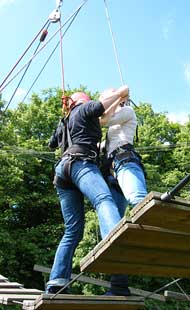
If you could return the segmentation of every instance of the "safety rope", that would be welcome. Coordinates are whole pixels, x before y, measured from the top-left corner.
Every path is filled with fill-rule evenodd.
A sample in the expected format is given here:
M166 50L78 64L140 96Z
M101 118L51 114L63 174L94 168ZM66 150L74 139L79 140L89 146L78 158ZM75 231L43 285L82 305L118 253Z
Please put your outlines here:
M61 18L60 21L60 56L61 68L62 84L62 95L64 95L65 88L64 75L64 70L63 55L63 39L61 25Z
M62 287L61 287L59 291L52 296L50 298L51 301L53 299L59 294L66 288L80 277L84 274L83 270L82 272L79 272L81 273L77 275Z
M13 93L7 105L4 110L4 112L6 111L13 99L18 89L26 74L32 62L32 60L31 60L26 67L26 68L22 76ZM44 42L45 39L48 33L48 29L50 25L50 23L49 23L46 28L46 29L43 30L39 40L38 46L36 48L33 54L34 55L38 50L42 42Z
M61 63L61 67L62 85L62 90L64 96L64 73L63 56L63 47L62 38L63 40L62 32L61 15L60 7L62 6L62 0L56 0L56 9L50 14L49 19L52 23L54 23L59 22L59 26L60 42L60 51Z
M4 112L6 112L16 93L27 72L32 62L32 59L28 64L22 76L13 93L5 109L4 108ZM43 30L41 35L40 38L39 43L34 52L33 55L36 54L42 42L44 42L46 38L48 33L48 29L50 25L52 20L49 17L49 22L46 28L46 29ZM53 22L57 22L59 20L60 22L60 17L61 13L60 12L61 3L59 0L59 3L57 5L56 11L58 14L53 13ZM61 23L60 26L61 28ZM61 32L61 29L60 30Z
M57 34L60 30L59 28L49 39L38 51L38 52L33 55L21 68L5 85L0 90L1 93L5 88L6 87L7 87L23 70L28 64L28 63L36 57L49 43ZM72 13L66 21L61 27L61 29L65 26L70 19L74 16L77 11L81 9L88 0L84 0L82 3L77 9L74 13Z
M27 48L21 56L17 61L13 67L4 79L2 83L0 85L0 91L1 93L3 89L2 87L12 73L16 67L25 55L35 41L46 26L48 24L49 20L47 20L43 27L40 30L34 38Z
M116 61L116 62L118 69L121 81L121 84L124 85L124 81L119 60L118 53L116 45L114 36L112 28L111 21L108 8L107 1L105 0L104 1L105 8L107 20L110 32L113 45L114 53Z
M180 290L184 295L189 302L190 300L189 294L188 296L187 294L183 289L177 281L176 284ZM173 280L174 280L174 279L173 278Z
M60 8L62 5L63 0L56 0L56 9L60 9Z
M104 1L105 8L107 20L110 32L113 46L114 53L116 61L116 65L117 65L120 77L121 83L123 85L125 84L119 60L118 53L115 40L114 35L112 28L111 20L108 8L107 1L105 0ZM128 99L125 103L126 105L130 105L131 102L137 109L138 107L134 102L134 101L129 98ZM137 133L137 138L138 137L138 134L139 133ZM137 132L139 132L138 131L138 127L137 130Z
M57 44L55 46L53 50L49 56L41 69L39 73L36 77L26 94L22 100L23 103L26 99L31 90L40 76L46 66L51 58L58 47L60 43L60 39ZM70 27L74 21L74 20L78 14L79 13L79 9L72 18L72 19L66 29L62 35L62 39L64 37Z
M180 280L182 280L182 278L178 278L176 279L172 278L173 281L172 281L158 289L152 292L145 297L146 299L151 297L154 294L164 290L166 288L174 284L176 284L181 291L187 299L189 301L190 299L188 295L186 293L181 287L179 283Z
M172 285L176 283L181 280L183 279L179 278L176 278L178 279L175 279L169 283L154 291L149 294L145 297L146 299L153 295L154 294L159 292Z

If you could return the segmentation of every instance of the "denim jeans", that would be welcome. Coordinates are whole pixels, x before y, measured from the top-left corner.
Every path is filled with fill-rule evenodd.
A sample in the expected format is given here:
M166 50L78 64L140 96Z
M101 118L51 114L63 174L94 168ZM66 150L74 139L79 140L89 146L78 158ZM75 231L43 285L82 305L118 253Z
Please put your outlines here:
M90 200L91 204L96 211L98 216L101 236L103 239L115 227L120 220L121 216L107 184L103 178L97 165L88 161L78 160L72 163L71 172L71 177L72 181L79 190L75 189L74 190L57 187L57 192L59 197L65 225L65 231L63 237L58 246L55 256L54 261L50 275L50 280L47 284L47 286L64 286L70 279L72 268L72 258L75 250L79 242L83 237L84 225L84 211L83 194ZM63 171L65 160L63 160L56 166L56 175L64 179L65 178Z
M57 192L60 201L62 214L64 222L65 229L64 234L59 244L54 258L54 262L52 267L48 284L50 286L64 286L68 282L69 282L72 270L72 259L75 250L78 244L83 237L84 227L84 199L83 195L79 190L75 189L64 189L60 187L56 187Z
M119 190L113 185L109 182L109 187L113 198L116 204L121 218L125 215L126 207L127 207L127 203L126 199L121 191L117 191Z
M123 160L120 160L114 159L115 169L116 176L120 187L126 199L127 203L131 205L132 207L136 206L139 202L143 200L143 198L147 195L147 191L145 178L144 173L142 167L135 162L132 162L122 163Z
M134 207L137 204L145 197L147 193L146 184L144 173L140 165L134 162L122 163L122 160L118 160L114 160L115 167L115 171L118 182L122 190L123 194L117 190L116 190L114 186L110 186L111 193L118 207L118 210L122 219L123 215L124 216L127 205L130 204ZM111 277L111 290L113 294L120 295L124 295L129 292L128 285L128 276L124 274L112 274Z

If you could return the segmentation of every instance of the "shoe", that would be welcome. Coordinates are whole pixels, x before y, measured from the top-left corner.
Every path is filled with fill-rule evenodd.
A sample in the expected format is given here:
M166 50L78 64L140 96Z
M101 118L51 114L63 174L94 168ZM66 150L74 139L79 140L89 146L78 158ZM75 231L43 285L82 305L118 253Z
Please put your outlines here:
M112 291L114 290L109 290L104 294L102 295L107 296L130 296L131 294L130 290L128 288L126 289L116 290Z
M49 286L51 287L47 287L45 293L46 294L55 294L59 291L60 291L62 287L60 286ZM68 288L66 288L59 293L61 294L70 294Z

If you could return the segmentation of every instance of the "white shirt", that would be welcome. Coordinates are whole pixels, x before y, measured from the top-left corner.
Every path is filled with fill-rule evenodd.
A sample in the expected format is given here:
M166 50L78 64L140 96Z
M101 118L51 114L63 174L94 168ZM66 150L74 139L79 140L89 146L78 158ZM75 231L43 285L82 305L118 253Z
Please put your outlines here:
M137 122L136 115L132 107L128 106L123 106L125 107L120 107L113 115L110 119L107 125L108 125L107 141L106 146L107 155L109 156L115 149L125 144L129 143L133 145L134 135L135 137L136 132Z

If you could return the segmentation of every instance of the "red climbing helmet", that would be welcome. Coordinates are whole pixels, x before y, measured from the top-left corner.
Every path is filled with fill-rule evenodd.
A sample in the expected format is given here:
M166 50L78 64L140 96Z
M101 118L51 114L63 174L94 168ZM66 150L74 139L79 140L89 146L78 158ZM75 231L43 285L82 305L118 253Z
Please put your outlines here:
M68 111L73 107L74 107L78 100L80 102L81 99L81 102L85 102L90 101L90 98L86 93L82 92L75 92L77 93L73 93L71 97L67 96L66 97L63 93L62 100L62 106L63 110L67 110Z
M77 92L71 95L73 96L70 97L75 104L78 100L81 100L82 102L85 101L85 102L90 101L90 99L88 95L86 93L82 92Z

